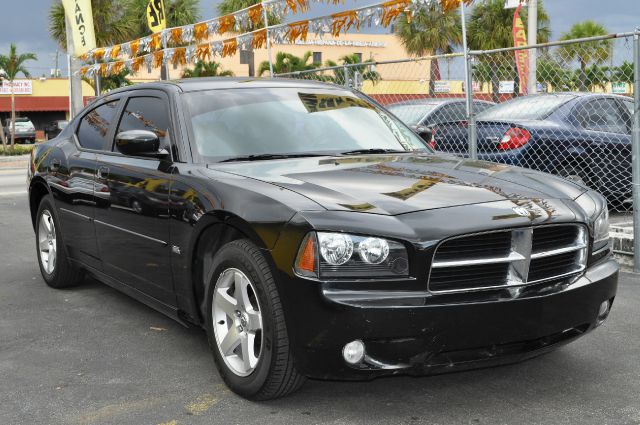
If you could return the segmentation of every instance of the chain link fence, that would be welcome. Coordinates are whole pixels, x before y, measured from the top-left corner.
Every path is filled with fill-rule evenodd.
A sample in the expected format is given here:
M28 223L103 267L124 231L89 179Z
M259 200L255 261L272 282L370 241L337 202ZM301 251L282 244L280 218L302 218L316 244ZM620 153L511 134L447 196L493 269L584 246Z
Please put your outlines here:
M624 214L632 211L632 135L634 131L634 114L640 115L634 103L634 72L639 66L633 51L640 49L637 32L595 38L549 43L519 50L513 48L469 52L467 59L463 53L383 62L370 61L278 75L282 77L315 80L356 88L383 105L416 130L437 150L444 152L544 171L577 181L597 190L607 197L612 211ZM535 81L531 81L527 71L530 54L537 57Z

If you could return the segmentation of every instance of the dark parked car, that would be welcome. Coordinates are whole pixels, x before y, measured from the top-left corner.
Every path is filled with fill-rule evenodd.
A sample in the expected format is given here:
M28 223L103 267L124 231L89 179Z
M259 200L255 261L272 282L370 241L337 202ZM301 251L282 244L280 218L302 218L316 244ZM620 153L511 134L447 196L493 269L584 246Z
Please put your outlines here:
M14 139L16 143L21 143L34 144L36 137L35 127L28 117L17 117L15 120L15 135ZM5 134L6 140L10 140L11 130L12 124L10 119L5 119L4 124L3 130Z
M391 104L386 107L406 124L415 129L421 126L430 127L439 124L452 121L461 121L465 120L467 115L466 108L466 100L463 98L429 98L425 99L417 99ZM487 109L495 105L493 102L474 100L474 111L478 113Z
M583 93L560 93L535 95L517 98L494 107L477 115L478 150L480 159L521 166L560 175L589 186L601 192L611 201L618 204L631 197L631 120L633 108L632 99L623 96ZM451 152L467 152L467 122L453 122L434 126L437 148Z
M48 123L44 130L45 135L45 139L48 140L53 138L57 136L68 124L68 120L55 120Z
M618 267L609 252L607 206L602 196L572 182L532 170L438 155L406 126L360 93L336 86L296 80L260 80L224 78L136 85L108 93L85 108L55 139L36 147L29 164L29 197L39 265L45 282L56 289L78 284L87 273L183 323L205 329L220 374L231 389L249 399L268 399L294 392L307 377L330 379L367 379L396 373L422 375L515 362L548 352L593 330L606 319L616 294Z

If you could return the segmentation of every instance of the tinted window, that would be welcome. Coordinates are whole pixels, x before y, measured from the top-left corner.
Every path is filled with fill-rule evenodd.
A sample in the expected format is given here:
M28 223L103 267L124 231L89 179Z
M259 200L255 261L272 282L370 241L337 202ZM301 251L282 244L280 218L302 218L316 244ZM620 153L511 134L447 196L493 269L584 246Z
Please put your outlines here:
M350 91L338 89L315 89L278 88L266 89L213 90L187 93L183 95L191 116L191 123L196 147L202 156L219 158L270 153L336 153L358 149L381 148L403 150L429 150L420 138L395 118Z
M404 122L409 125L417 125L426 114L430 113L438 107L438 104L397 104L388 106L389 110Z
M145 130L154 132L160 139L162 148L168 148L170 143L168 138L169 122L167 110L165 103L162 99L153 97L135 97L129 99L119 123L116 131L116 135L121 132L131 130Z
M108 133L110 125L115 115L118 101L116 100L97 107L84 116L80 123L77 134L78 139L81 146L88 149L103 149Z
M480 120L504 120L508 121L517 119L536 120L544 120L558 108L576 97L572 95L557 94L559 95L538 95L519 97L495 106L484 111L476 116Z
M596 131L619 133L628 133L627 125L628 120L619 107L616 101L612 99L598 99L589 102L577 109L576 117L581 126L586 129Z

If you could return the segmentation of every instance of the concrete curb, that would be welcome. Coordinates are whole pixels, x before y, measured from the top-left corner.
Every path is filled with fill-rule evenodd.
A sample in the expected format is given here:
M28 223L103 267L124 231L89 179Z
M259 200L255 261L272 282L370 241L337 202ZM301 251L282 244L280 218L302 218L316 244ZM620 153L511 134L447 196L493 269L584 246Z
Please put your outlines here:
M30 154L26 154L24 155L12 155L10 156L0 155L0 164L6 162L28 162L30 157Z

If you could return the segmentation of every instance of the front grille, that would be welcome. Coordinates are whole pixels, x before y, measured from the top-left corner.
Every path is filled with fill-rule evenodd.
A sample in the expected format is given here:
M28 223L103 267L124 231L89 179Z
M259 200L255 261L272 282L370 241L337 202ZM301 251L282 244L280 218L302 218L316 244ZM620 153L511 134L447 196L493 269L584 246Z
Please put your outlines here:
M453 292L515 287L569 276L582 272L586 266L587 250L587 230L583 225L550 225L489 232L451 238L440 243L434 253L428 286L430 292Z

